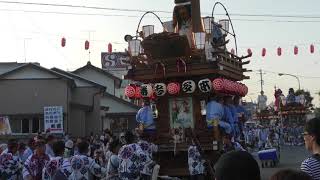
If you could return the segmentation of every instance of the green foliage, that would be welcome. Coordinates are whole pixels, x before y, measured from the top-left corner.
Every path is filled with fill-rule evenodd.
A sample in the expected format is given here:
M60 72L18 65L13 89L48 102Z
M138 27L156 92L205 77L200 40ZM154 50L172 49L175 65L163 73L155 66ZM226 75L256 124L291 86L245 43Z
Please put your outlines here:
M296 96L302 95L303 94L305 96L306 104L310 106L310 107L314 106L312 104L312 102L314 98L311 96L310 91L305 90L301 89L302 90L297 90L295 93ZM320 95L320 92L319 93Z

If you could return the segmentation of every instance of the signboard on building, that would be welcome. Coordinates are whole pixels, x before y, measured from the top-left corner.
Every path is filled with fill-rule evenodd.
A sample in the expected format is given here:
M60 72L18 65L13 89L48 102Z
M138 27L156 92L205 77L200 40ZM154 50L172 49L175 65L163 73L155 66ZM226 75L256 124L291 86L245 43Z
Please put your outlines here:
M45 131L49 131L51 133L63 133L63 107L61 106L47 106L49 107L44 107L44 119Z
M9 121L9 117L7 116L0 116L0 134L2 135L7 134L11 134L11 129Z
M127 53L123 52L115 52L111 53L103 52L102 51L101 56L102 69L114 71L119 71L128 70L129 65L130 67L129 60L129 56Z

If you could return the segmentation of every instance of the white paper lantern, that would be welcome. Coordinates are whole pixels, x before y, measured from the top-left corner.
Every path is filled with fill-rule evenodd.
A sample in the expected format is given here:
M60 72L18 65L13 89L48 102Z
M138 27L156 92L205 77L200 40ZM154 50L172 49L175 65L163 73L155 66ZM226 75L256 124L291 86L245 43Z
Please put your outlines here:
M151 85L149 84L145 84L141 85L141 91L140 92L142 97L151 97L153 93L153 89Z
M166 84L162 83L156 83L155 85L154 83L154 87L153 89L155 93L156 96L164 96L166 94L167 90Z
M211 91L212 89L212 84L211 80L207 78L207 79L200 80L198 83L198 87L202 93L203 92L206 93Z
M183 92L186 93L193 93L195 91L196 87L196 85L194 81L192 80L187 80L182 83L182 87L181 87Z

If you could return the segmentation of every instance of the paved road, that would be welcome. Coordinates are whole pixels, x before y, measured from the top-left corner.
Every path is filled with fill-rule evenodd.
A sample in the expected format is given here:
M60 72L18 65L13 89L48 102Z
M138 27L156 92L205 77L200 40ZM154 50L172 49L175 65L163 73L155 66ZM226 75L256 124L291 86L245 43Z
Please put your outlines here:
M300 147L292 146L284 146L283 148L282 146L281 153L280 162L276 167L272 168L261 168L262 180L268 180L271 175L280 170L283 169L291 168L292 169L299 169L301 163L305 158L309 156L309 153L305 150L304 146L298 146ZM255 152L254 155L256 156Z

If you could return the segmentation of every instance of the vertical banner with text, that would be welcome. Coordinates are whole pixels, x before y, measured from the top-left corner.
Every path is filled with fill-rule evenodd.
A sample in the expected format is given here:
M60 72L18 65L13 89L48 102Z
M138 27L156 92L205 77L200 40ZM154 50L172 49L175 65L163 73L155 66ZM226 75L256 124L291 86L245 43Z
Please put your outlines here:
M44 107L44 119L45 131L49 131L51 133L63 133L63 107L61 106L47 106L49 107Z

